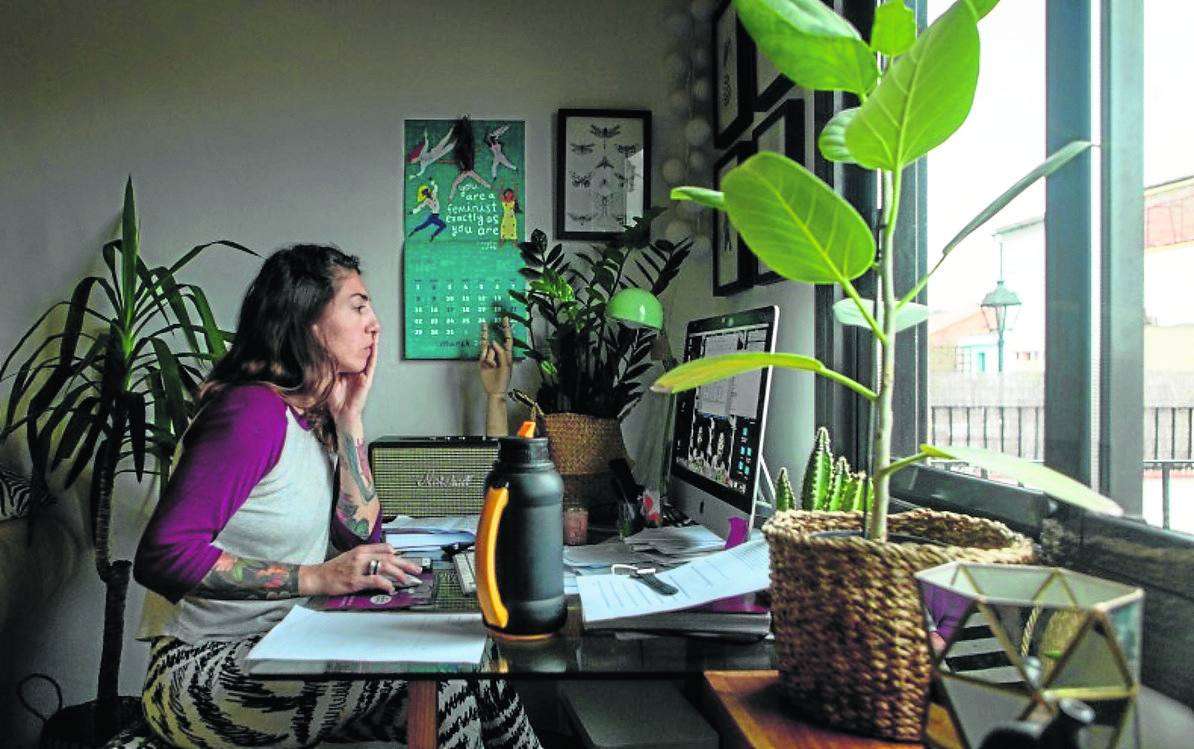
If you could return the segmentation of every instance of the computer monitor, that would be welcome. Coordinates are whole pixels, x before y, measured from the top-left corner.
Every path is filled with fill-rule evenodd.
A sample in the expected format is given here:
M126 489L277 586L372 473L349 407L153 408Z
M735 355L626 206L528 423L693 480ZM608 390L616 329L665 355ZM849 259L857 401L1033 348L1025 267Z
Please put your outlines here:
M672 499L682 512L724 538L729 532L731 516L744 519L748 529L753 528L756 491L758 486L769 393L770 368L764 368L678 394L671 446ZM683 361L740 351L775 352L778 307L771 306L691 321L688 325L683 350Z

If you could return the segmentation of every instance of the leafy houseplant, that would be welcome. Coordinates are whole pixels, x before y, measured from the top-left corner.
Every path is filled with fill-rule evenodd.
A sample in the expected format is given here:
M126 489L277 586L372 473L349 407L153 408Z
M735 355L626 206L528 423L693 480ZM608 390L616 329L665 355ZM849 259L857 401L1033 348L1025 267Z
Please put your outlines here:
M903 171L953 134L969 115L980 67L978 23L999 0L959 0L918 37L914 15L901 0L889 0L876 9L869 44L854 27L819 0L733 0L742 24L779 70L798 85L811 90L840 90L857 96L859 105L837 113L821 131L817 145L824 158L878 171L882 190L881 246L877 247L872 228L849 203L805 168L777 153L758 153L726 175L720 192L692 186L674 189L672 198L693 201L724 211L756 256L785 278L806 283L839 285L846 297L833 308L838 322L870 329L879 352L875 388L834 371L813 357L791 354L742 353L711 357L682 365L655 381L654 389L673 393L767 365L809 371L846 386L871 404L870 480L873 497L866 513L779 512L764 530L771 545L777 645L784 689L802 710L836 725L904 740L919 738L929 666L913 572L939 560L1024 561L1032 557L1029 543L1000 525L948 513L912 512L892 518L893 530L933 538L936 523L947 550L923 543L888 543L889 484L892 473L929 457L961 460L1040 489L1058 499L1100 512L1121 514L1116 504L1068 477L1022 459L979 448L923 445L916 454L898 458L891 456L897 332L925 321L928 309L914 302L939 264L900 297L894 285L894 249ZM987 206L944 247L942 262L967 237L1033 182L1053 172L1090 147L1088 142L1074 142L1057 151ZM851 282L869 272L877 273L879 301L863 299ZM855 525L862 519L865 538L827 538L817 532ZM801 597L796 606L783 603L785 596Z
M174 450L191 416L193 393L210 365L223 355L231 334L219 330L202 288L176 280L176 274L211 245L222 245L255 255L251 250L227 240L196 246L171 265L149 268L140 255L140 233L131 178L126 182L119 237L103 245L102 256L108 276L87 276L76 284L70 299L53 304L26 332L0 368L0 380L11 380L0 440L23 430L33 467L34 484L45 486L54 472L66 465L63 487L69 487L90 467L90 511L97 572L107 587L103 639L96 703L63 710L58 727L100 745L119 728L118 674L123 640L123 614L131 565L128 560L111 560L109 525L114 477L131 471L140 482L148 475L160 477L159 492L166 483ZM65 307L65 318L60 325L51 320L45 340L34 346L33 337L59 307Z
M546 235L540 230L533 231L530 241L519 243L524 265L520 273L530 281L526 292L511 290L509 295L522 305L526 315L509 315L527 327L529 341L515 340L515 346L536 362L543 380L535 400L545 414L571 412L621 420L643 395L639 378L651 367L648 358L656 334L651 330L633 328L606 319L605 306L614 294L626 288L642 288L658 296L670 285L689 253L689 240L676 245L666 240L650 240L650 224L663 210L653 207L630 228L601 245L567 258L560 243L548 251ZM541 335L535 332L537 319L544 326Z

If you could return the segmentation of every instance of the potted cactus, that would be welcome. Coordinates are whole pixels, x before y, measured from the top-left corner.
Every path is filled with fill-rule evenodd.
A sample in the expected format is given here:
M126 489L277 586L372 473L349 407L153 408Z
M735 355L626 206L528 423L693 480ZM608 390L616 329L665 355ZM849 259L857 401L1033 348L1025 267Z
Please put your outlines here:
M820 0L733 0L742 24L778 69L797 84L811 90L840 90L855 95L860 103L835 115L819 135L817 146L824 158L878 171L882 188L881 244L877 246L872 228L850 204L803 166L779 154L761 151L725 176L722 192L692 186L673 189L673 199L694 201L724 212L755 254L782 277L807 284L838 283L846 297L834 307L838 323L866 328L874 337L879 365L875 389L834 371L813 357L787 353L726 354L686 363L655 381L654 390L673 393L765 366L809 371L851 389L873 408L869 479L838 472L839 482L856 483L848 512L783 511L763 528L771 549L774 614L782 686L800 712L838 727L899 740L920 739L929 677L929 657L913 573L941 561L1027 562L1033 557L1030 542L998 523L956 514L918 510L889 518L889 477L900 469L934 457L961 460L1037 488L1058 499L1096 511L1120 515L1118 505L1068 477L1028 461L980 448L924 445L912 456L891 455L896 334L927 319L927 309L915 301L939 263L911 289L894 288L894 249L903 171L945 140L966 120L975 94L979 64L979 22L999 0L959 0L918 36L913 14L901 0L890 0L876 9L869 40ZM988 205L944 247L943 258L1029 185L1060 168L1091 146L1076 141L1057 151ZM851 281L874 270L878 277L879 300L863 299ZM888 530L933 539L936 543L895 543ZM822 532L855 529L851 538Z

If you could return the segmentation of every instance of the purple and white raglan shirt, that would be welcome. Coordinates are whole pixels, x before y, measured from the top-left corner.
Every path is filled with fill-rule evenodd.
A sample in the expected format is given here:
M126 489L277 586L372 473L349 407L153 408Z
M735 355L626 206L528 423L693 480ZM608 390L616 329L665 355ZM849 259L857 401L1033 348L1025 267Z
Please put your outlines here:
M337 551L329 548L329 540L342 550L363 542L336 520L333 510L336 455L318 440L308 425L277 393L262 384L231 387L205 406L188 429L167 490L146 529L136 553L134 577L149 590L138 635L142 639L165 635L191 643L206 640L233 640L266 631L304 598L273 600L220 600L187 595L217 563L222 550L239 557L291 564L319 564ZM381 541L380 516L368 542Z

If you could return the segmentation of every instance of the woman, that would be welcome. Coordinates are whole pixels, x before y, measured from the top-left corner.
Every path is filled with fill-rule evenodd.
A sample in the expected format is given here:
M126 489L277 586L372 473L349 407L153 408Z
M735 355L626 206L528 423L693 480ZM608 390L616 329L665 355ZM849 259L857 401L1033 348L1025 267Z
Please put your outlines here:
M404 740L406 684L396 681L315 682L258 680L245 675L244 657L269 628L307 596L348 594L368 590L391 591L421 569L381 541L381 513L366 457L362 413L374 378L380 327L354 257L327 246L299 245L278 251L266 260L242 303L235 343L198 391L199 410L185 437L173 476L137 550L134 575L149 591L140 637L153 640L142 702L148 723L156 736L176 746L309 746L325 740ZM439 691L439 746L539 746L516 696L501 682L446 682ZM340 496L332 498L337 473ZM340 551L328 554L329 541Z

